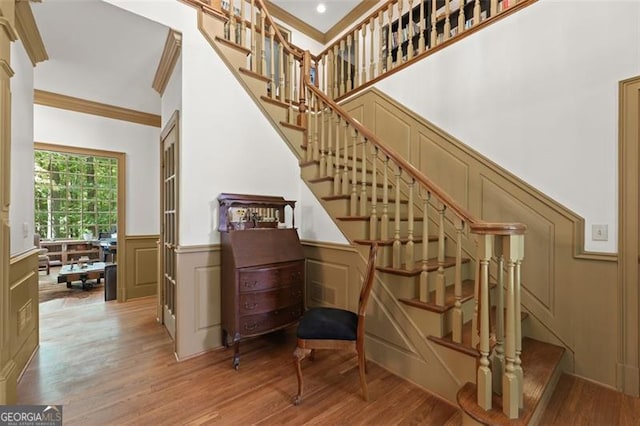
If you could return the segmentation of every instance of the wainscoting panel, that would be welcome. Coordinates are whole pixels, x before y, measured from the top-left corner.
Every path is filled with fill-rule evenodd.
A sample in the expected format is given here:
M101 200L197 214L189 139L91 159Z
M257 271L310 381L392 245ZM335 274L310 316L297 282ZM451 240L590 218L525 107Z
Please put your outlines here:
M204 246L180 246L177 251L176 338L176 355L180 360L189 358L222 346L221 330L220 297L221 280L220 276L221 260L221 250L220 245L208 245Z
M39 345L38 319L39 315L38 273L38 251L34 249L10 259L9 277L10 289L9 295L10 333L10 340L11 356L16 366L18 373L22 372L30 358Z
M349 99L343 106L346 110L354 110L361 106L364 112L363 123L417 168L421 170L478 218L490 221L520 221L528 226L525 238L522 303L524 310L529 312L529 336L565 346L572 361L571 372L610 386L616 386L616 349L620 343L616 334L620 296L618 292L616 267L617 255L584 252L584 219L529 185L434 125L373 87ZM463 242L465 253L475 259L475 237ZM450 229L446 229L447 235L451 237Z
M482 196L481 217L504 222L518 221L527 224L527 231L525 247L525 256L527 264L537 265L534 268L524 268L522 279L527 292L539 302L541 307L547 310L548 319L554 318L554 294L553 290L555 286L554 269L555 234L554 229L554 224L533 210L528 208L492 181L482 177Z
M382 274L377 274L370 302L367 309L366 342L367 358L376 362L398 375L429 389L452 402L455 402L455 395L461 384L452 372L446 368L438 354L402 308L388 287L394 283L384 283ZM305 240L302 243L307 261L307 302L309 306L332 306L357 311L359 294L366 264L367 247L357 245L353 247ZM329 298L336 294L336 304L331 304ZM341 300L344 294L347 298L346 303Z
M374 124L375 134L383 140L387 144L399 153L405 158L411 158L411 126L401 117L391 111L384 105L376 103L373 110L374 120Z
M441 187L461 205L467 209L469 205L469 166L463 161L437 144L429 135L419 131L418 137L419 163L420 169L429 177L440 183Z
M220 301L221 282L220 277L221 270L220 266L208 266L204 267L199 267L195 269L196 318L196 330L205 330L218 325L221 323L221 310L220 303L215 303Z
M140 297L154 296L157 292L158 254L157 242L159 235L146 235L144 236L126 236L125 239L126 266L124 287L127 300Z
M307 259L307 279L308 289L306 301L308 307L327 306L345 308L348 306L349 265L339 264L335 264L316 259Z

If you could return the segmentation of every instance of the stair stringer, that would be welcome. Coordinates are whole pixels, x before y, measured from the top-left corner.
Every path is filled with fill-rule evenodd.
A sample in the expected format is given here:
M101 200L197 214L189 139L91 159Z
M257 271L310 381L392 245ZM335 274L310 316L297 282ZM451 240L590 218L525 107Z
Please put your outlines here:
M214 50L231 71L241 85L250 96L254 102L288 146L299 160L302 155L301 144L292 143L291 138L288 137L279 122L275 121L266 108L263 101L260 100L260 95L264 95L267 93L256 94L253 90L242 77L239 71L238 64L231 63L215 40L215 36L223 36L223 25L220 25L220 18L211 15L200 10L198 13L198 29ZM220 31L220 34L212 34L208 32Z
M366 344L367 358L397 375L417 384L455 404L457 392L464 383L459 380L456 373L449 368L447 360L440 356L435 345L429 342L388 287L387 283L378 274L367 311ZM361 252L359 270L365 267L365 260ZM398 339L405 345L394 343Z
M385 328L393 334L378 335L369 330L367 335L367 354L368 358L401 377L415 383L455 404L457 392L463 384L456 373L451 370L446 359L438 353L437 348L427 338L388 287L389 283L378 277L374 289L370 306L377 314L368 316L368 323L388 324ZM218 25L221 19L199 11L198 16L198 28L217 54L221 58L295 155L300 161L304 155L301 143L297 143L287 136L290 132L283 128L282 124L270 114L261 97L266 94L248 84L241 75L238 65L231 62L225 55L215 39L216 34L211 34L207 31L216 30L222 31L224 25ZM345 227L333 217L335 223L350 242L364 235L351 235ZM301 173L301 178L327 211L325 203L314 190L314 185ZM364 268L365 260L361 252L360 271ZM393 344L393 340L405 342L405 347ZM216 21L212 23L207 24L208 19ZM369 325L368 330L377 328Z

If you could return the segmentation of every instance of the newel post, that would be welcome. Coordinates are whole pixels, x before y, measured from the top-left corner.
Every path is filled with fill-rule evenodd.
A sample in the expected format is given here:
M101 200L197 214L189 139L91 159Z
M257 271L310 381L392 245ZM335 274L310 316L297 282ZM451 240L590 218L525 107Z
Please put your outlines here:
M505 358L506 362L502 383L503 413L510 419L518 418L522 397L522 371L519 362L519 354L516 350L521 347L518 341L520 330L520 309L519 305L520 285L520 265L523 257L524 245L524 235L511 235L503 240L503 253L506 263L506 298L505 302L506 314Z
M305 82L307 77L310 73L311 63L311 55L308 50L303 53L303 57L300 63L300 75L299 106L298 125L306 129L307 127L307 118L306 113L307 109L306 102L306 87Z
M483 410L490 410L492 406L492 376L489 359L490 347L490 332L489 321L490 310L489 287L489 265L494 249L494 236L489 234L482 234L478 236L479 243L478 246L478 272L476 285L478 288L478 318L477 322L479 329L479 344L478 349L480 353L480 357L477 372L477 403Z

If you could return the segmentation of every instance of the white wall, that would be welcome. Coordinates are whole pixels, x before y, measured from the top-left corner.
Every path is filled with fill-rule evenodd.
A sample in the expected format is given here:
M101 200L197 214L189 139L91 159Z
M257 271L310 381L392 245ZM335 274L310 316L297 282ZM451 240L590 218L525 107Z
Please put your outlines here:
M325 214L317 201L305 209L300 202L302 194L299 166L295 157L230 71L197 29L197 17L196 10L174 0L157 0L149 3L130 0L105 0L111 3L182 32L182 74L181 155L180 246L219 243L217 228L218 195L223 192L277 195L298 201L295 221L297 226L304 229L307 218L301 216L301 211L312 209L319 214ZM331 241L333 236L319 239ZM302 239L307 237L301 232Z
M34 189L33 172L34 168L33 151L33 87L34 75L33 66L24 49L22 43L18 40L11 45L11 66L15 74L10 81L12 95L11 134L11 165L12 171L11 180L10 229L10 252L11 256L21 253L33 247L34 220ZM14 173L21 170L26 170L26 173Z
M162 128L164 128L167 122L176 110L181 111L182 107L182 56L180 56L177 61L173 71L168 81L161 99ZM181 131L181 125L178 130Z
M32 2L31 6L50 59L40 63L36 69L36 88L44 90L155 114L160 114L160 95L150 87L163 50L168 29L154 22L140 18L99 0L72 1L68 0L48 0L43 2Z
M126 153L126 235L151 235L159 233L159 137L160 128L155 127L54 108L34 105L34 141L76 147L89 148Z
M640 68L640 2L620 0L596 1L542 0L443 50L377 84L378 88L585 218L585 247L587 251L617 252L617 157L618 81L638 75ZM604 242L591 241L591 224L608 224L609 241Z

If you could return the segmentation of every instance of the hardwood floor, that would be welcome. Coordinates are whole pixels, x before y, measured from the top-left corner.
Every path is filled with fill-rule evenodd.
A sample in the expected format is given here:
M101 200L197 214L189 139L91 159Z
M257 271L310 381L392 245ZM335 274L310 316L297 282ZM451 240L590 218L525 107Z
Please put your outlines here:
M361 399L355 357L334 351L319 352L314 362L304 361L305 392L302 404L295 408L290 399L297 392L292 357L295 341L291 330L242 342L240 369L236 372L231 366L232 350L217 350L180 363L175 360L171 341L163 327L155 322L155 298L149 298L125 303L103 302L100 294L77 305L55 301L56 305L41 310L40 348L18 384L18 404L63 404L64 423L69 425L174 424L347 424L390 425L394 424L457 425L463 421L456 407L394 376L370 361L368 379L370 398L368 403ZM640 425L640 399L630 397L569 375L563 375L541 420L541 425Z
M231 366L232 350L217 350L183 362L175 362L172 343L164 329L155 322L155 299L150 298L121 304L114 302L86 304L41 313L41 346L18 385L19 404L63 404L64 423L88 425L111 424L294 424L425 424L440 425L459 421L457 408L403 380L370 362L368 378L370 402L361 399L356 359L350 355L334 351L318 352L315 362L303 362L305 385L304 401L297 407L292 405L291 398L297 390L292 355L296 340L290 330L242 342L240 368L237 372Z

